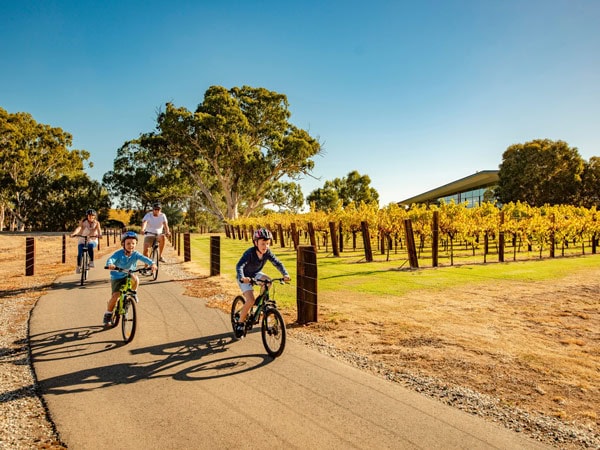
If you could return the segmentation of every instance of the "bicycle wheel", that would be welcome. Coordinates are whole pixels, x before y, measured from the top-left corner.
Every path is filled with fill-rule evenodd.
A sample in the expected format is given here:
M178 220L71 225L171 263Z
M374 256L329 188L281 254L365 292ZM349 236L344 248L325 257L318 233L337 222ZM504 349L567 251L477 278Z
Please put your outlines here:
M156 271L151 274L151 277L154 282L157 279L159 270L159 252L158 247L153 247L151 258L156 266Z
M286 341L286 330L283 318L278 310L273 308L269 308L265 311L261 326L261 334L264 347L269 355L274 358L280 356L284 349Z
M123 338L127 344L132 341L135 335L137 322L136 319L136 303L134 299L128 296L124 301L124 313L122 317L122 323L121 321Z
M84 249L81 260L81 276L80 285L83 286L85 281L87 279L88 265L89 267L88 258L89 256L87 251Z
M231 320L232 328L235 335L235 324L237 323L236 314L238 314L241 310L244 304L245 304L245 300L243 296L238 295L234 299L232 303L231 312Z

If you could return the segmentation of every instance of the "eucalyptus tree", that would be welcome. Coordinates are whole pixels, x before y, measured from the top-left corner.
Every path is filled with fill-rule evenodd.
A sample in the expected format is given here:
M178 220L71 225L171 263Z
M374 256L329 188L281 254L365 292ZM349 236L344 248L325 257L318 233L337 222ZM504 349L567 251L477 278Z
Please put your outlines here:
M577 148L572 148L564 141L553 141L546 139L539 139L521 144L515 144L507 148L503 155L503 159L499 169L499 181L496 190L496 195L499 201L504 204L518 201L525 202L532 206L542 206L546 204L579 204L585 163L579 154Z
M84 163L91 167L93 163L89 162L89 151L70 149L73 136L60 128L36 122L30 114L23 112L9 113L0 107L0 220L0 230L4 225L5 212L9 212L11 216L18 219L19 228L35 226L33 222L45 221L54 212L48 205L48 200L55 192L51 190L56 181L63 177L69 179L84 176ZM79 215L79 213L71 210L70 214Z
M319 188L311 192L307 198L308 204L314 204L316 209L327 211L332 211L336 208L339 201L341 201L344 207L352 203L358 203L363 202L366 204L379 206L379 195L377 191L370 186L371 180L368 175L362 175L355 170L348 173L347 177L341 178L336 178L325 182L323 188Z
M219 86L211 86L194 112L170 103L158 114L156 130L142 135L137 139L126 144L127 150L133 156L128 164L115 164L115 170L106 181L131 190L131 195L140 195L140 191L133 194L134 187L124 185L127 170L134 170L139 161L144 161L145 169L152 168L149 179L145 171L140 178L146 182L156 182L156 186L165 186L165 180L160 177L153 180L152 175L170 176L170 189L179 184L186 186L187 194L221 220L251 215L270 205L292 209L302 199L296 180L309 174L315 165L312 158L322 151L320 143L306 131L295 126L289 121L291 114L286 96L266 89L246 86L229 89Z

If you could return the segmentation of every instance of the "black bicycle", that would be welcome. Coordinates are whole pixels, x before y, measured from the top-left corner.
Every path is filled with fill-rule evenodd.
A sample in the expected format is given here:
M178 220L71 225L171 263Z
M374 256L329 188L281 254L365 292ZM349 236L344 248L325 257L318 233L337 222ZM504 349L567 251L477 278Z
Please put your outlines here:
M151 232L146 232L143 234L153 235L154 237L153 242L151 248L150 259L152 259L156 267L156 269L153 273L149 268L145 268L141 270L141 274L151 277L154 282L158 277L160 258L159 241L158 236L159 238L160 234Z
M268 354L272 357L277 357L281 355L284 349L286 341L286 330L285 323L281 314L278 310L275 300L271 296L271 290L273 282L285 283L284 278L262 279L251 278L252 285L257 285L263 287L263 291L256 299L255 303L249 312L245 321L244 337L254 326L261 322L261 334L263 344ZM231 322L235 337L235 328L239 318L239 313L246 301L243 296L239 295L234 298L231 309Z
M121 322L122 336L126 343L131 342L135 336L137 325L136 305L138 301L137 293L132 290L132 285L131 281L133 273L138 272L144 269L137 269L133 270L116 267L113 269L105 268L106 269L122 272L127 274L126 281L120 289L120 295L113 310L110 324L107 328L114 328Z
M83 286L88 275L89 265L90 261L89 256L89 238L97 237L95 236L73 235L73 237L77 237L84 238L84 244L82 250L82 254L80 262L79 260L80 266L79 264L81 278L80 281L80 285Z

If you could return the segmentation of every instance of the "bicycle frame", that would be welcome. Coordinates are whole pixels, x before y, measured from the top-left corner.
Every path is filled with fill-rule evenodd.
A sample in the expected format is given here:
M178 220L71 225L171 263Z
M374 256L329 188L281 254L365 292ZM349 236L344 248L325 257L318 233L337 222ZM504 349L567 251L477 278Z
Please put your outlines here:
M76 237L83 238L84 240L81 257L78 263L80 264L81 272L81 276L80 285L83 286L88 274L89 266L89 239L97 236L79 235L73 235ZM79 260L79 253L78 258Z
M250 311L246 320L249 324L249 330L254 325L259 323L261 315L267 308L272 307L277 308L275 300L270 298L271 285L278 280L282 285L284 282L283 278L277 278L275 279L263 280L251 279L252 284L263 288L262 292L256 297L255 302ZM248 321L249 317L253 318L251 322Z
M159 250L160 245L159 241L159 237L161 234L150 232L145 232L145 234L154 236L153 242L150 248L150 252L149 256L153 261L156 266L156 271L152 272L145 270L141 271L142 274L151 276L153 281L157 279L158 275L160 259Z
M133 338L135 334L137 326L137 320L136 305L138 302L137 294L132 289L132 273L139 272L144 269L129 270L116 267L113 270L126 273L127 274L125 282L120 288L120 294L113 311L111 328L117 327L119 320L121 320L123 338L126 343L130 342Z

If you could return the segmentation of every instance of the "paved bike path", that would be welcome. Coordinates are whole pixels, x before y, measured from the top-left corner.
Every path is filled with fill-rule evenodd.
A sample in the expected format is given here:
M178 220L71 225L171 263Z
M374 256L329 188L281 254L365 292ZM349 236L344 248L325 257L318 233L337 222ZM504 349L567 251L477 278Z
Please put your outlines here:
M252 332L245 340L233 341L228 316L219 310L206 307L204 300L183 296L181 283L170 280L163 270L155 283L143 278L140 289L138 309L139 327L133 342L123 346L120 328L104 330L101 321L109 291L108 271L97 268L92 270L87 284L81 288L76 274L62 277L51 290L38 301L30 321L30 336L34 368L44 397L61 438L72 449L110 448L130 449L318 448L523 449L548 448L524 436L447 406L347 365L289 340L282 357L273 360L265 354L259 332Z

